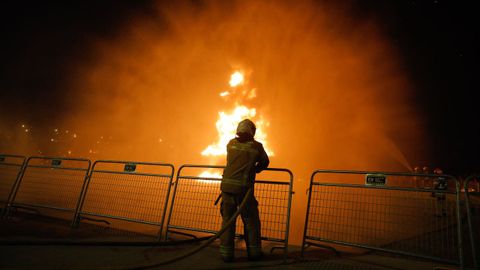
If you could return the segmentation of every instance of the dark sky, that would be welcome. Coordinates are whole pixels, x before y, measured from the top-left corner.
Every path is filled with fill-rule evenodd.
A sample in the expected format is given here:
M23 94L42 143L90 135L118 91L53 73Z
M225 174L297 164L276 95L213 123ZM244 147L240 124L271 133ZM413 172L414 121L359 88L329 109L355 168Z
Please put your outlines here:
M108 38L115 35L118 26L127 23L131 16L139 12L148 12L150 5L148 1L80 1L73 2L53 1L17 2L5 6L2 10L1 23L3 46L1 51L2 57L1 74L2 78L1 93L2 105L12 108L22 108L29 116L34 112L40 113L40 117L36 117L37 121L48 121L56 117L58 111L65 111L69 105L62 102L68 94L61 90L69 72L68 68L72 61L87 61L91 56L85 48L90 40L96 38ZM52 111L52 107L58 108Z
M478 16L472 3L461 3L457 1L356 1L359 7L359 13L377 16L384 24L385 31L402 52L404 63L417 88L418 105L424 109L431 147L432 156L437 164L442 164L451 171L465 172L472 171L479 171L480 167L476 154L480 151L480 128L478 124L478 99L474 97L474 93L479 90L479 84L477 79L479 58L479 45Z
M372 0L345 2L344 6L360 19L375 18L380 22L381 30L400 51L404 67L417 89L416 95L417 103L423 110L431 147L432 163L438 164L451 173L479 172L480 166L474 155L480 151L477 99L473 97L479 86L475 76L478 72L479 56L478 15L473 2L445 1L395 1ZM3 117L4 121L20 117L41 124L56 119L60 112L68 111L68 92L61 91L69 72L72 61L91 61L93 56L85 48L91 39L100 38L107 39L119 34L118 30L134 16L153 16L154 10L152 1L60 1L56 2L38 1L33 4L21 1L3 3L0 16L2 41L0 53L0 111L4 116L9 114L13 117Z

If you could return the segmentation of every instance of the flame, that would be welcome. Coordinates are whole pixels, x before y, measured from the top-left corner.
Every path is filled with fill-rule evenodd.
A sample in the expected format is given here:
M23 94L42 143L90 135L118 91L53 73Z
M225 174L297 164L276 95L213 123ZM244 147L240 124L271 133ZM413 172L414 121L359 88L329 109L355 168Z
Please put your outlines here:
M204 171L200 174L198 176L203 178L207 178L222 179L222 175L218 172L213 172L206 170L208 171ZM218 183L218 181L217 180L201 179L197 179L197 181L205 183Z
M254 108L250 108L237 102L236 101L234 108L229 112L219 111L219 117L216 123L216 127L218 134L218 140L209 146L201 152L202 156L226 156L226 146L230 140L234 138L236 134L236 130L238 123L244 119L248 118L255 122L257 128L256 132L255 139L262 143L268 155L273 156L274 154L272 150L268 148L267 141L267 135L264 130L270 124L261 117L257 117L257 110ZM244 75L239 71L235 71L231 76L229 84L233 88L243 84L244 80ZM252 90L242 92L247 93L246 97L249 99L256 97L256 88L250 89ZM226 91L219 94L223 97L229 91Z
M237 126L240 121L246 118L253 118L256 114L256 109L251 109L245 106L237 105L232 112L228 113L222 112L224 111L219 112L219 118L216 123L216 128L218 132L219 137L217 142L208 146L201 154L204 156L217 156L226 155L226 146L231 139L235 137L236 131Z
M249 99L252 99L256 97L256 88L254 88L252 89L248 92L247 98Z
M236 101L233 109L229 112L221 111L218 113L219 117L216 123L216 127L218 134L217 142L211 144L201 152L201 156L212 157L227 156L226 146L231 139L235 138L236 134L236 130L238 123L244 119L249 118L255 123L257 128L256 130L255 139L263 144L265 150L269 156L273 156L275 154L268 148L267 141L267 135L264 130L269 124L269 122L264 120L263 117L257 115L257 110L243 105L238 101ZM240 71L236 71L231 75L229 83L232 89L231 91L225 91L219 94L222 97L226 97L235 94L235 88L244 84L244 75ZM220 179L223 177L217 172L213 172L206 170L199 174L199 177ZM254 89L241 91L241 97L251 100L256 97L256 88L252 88ZM197 181L211 183L216 181L213 180L206 180L200 179Z
M230 95L230 92L229 91L225 91L219 94L221 97L225 97Z
M208 178L214 178L221 179L222 177L222 175L218 172L205 171L200 174L199 173L199 177Z
M239 71L237 71L233 73L230 78L229 85L232 87L236 87L242 85L244 81L244 75Z

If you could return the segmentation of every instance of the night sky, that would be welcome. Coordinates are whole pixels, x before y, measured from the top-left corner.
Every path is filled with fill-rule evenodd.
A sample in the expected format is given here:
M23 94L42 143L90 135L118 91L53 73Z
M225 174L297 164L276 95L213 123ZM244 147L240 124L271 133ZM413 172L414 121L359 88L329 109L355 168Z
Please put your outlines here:
M478 71L479 57L478 12L473 2L445 1L348 1L340 6L352 13L357 21L374 17L380 24L380 28L401 53L402 66L415 86L415 104L421 109L428 134L431 161L453 175L480 171L480 166L476 155L480 149L477 99L473 97L479 85L475 75ZM75 101L70 99L68 91L64 91L65 81L71 80L69 67L76 63L87 63L96 59L87 48L92 40L112 38L121 34L121 26L129 23L133 16L154 16L154 4L150 1L62 1L55 2L39 1L33 3L14 1L2 3L1 18L0 112L4 127L17 125L20 119L40 126L48 124L68 112L70 104ZM202 1L191 1L200 6Z

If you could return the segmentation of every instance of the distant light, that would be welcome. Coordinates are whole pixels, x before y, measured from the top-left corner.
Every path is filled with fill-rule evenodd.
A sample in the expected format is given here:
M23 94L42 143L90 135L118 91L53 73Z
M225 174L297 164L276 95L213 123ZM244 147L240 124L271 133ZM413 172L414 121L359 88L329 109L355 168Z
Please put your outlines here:
M56 141L52 138L49 140L52 142Z
M77 134L75 132L73 135L73 138L77 138Z
M24 130L26 131L24 132L27 132L28 134L29 130L28 128Z

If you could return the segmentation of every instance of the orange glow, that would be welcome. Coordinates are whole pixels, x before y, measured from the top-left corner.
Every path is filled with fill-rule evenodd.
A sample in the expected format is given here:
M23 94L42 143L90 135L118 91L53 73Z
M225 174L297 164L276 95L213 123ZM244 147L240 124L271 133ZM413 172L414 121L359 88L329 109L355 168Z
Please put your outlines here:
M226 143L235 136L237 122L249 116L257 126L256 139L263 143L271 158L270 166L290 168L295 174L295 194L292 212L292 242L297 244L302 235L293 233L302 229L309 178L314 168L407 171L411 164L428 164L428 146L424 136L424 120L416 107L414 89L394 46L381 31L374 19L352 16L343 4L332 1L205 1L200 5L186 0L165 5L157 1L157 14L129 18L112 36L90 40L88 48L82 58L72 60L69 90L69 110L58 116L64 123L54 124L49 128L42 154L56 156L58 152L70 150L76 156L104 159L135 160L173 163L177 169L181 164L225 164ZM5 130L0 135L19 139L11 142L12 150L36 153L38 148L27 138L39 129L28 125L28 134L18 125L20 136L13 136L13 131ZM51 131L56 127L70 130L69 134L62 136Z

